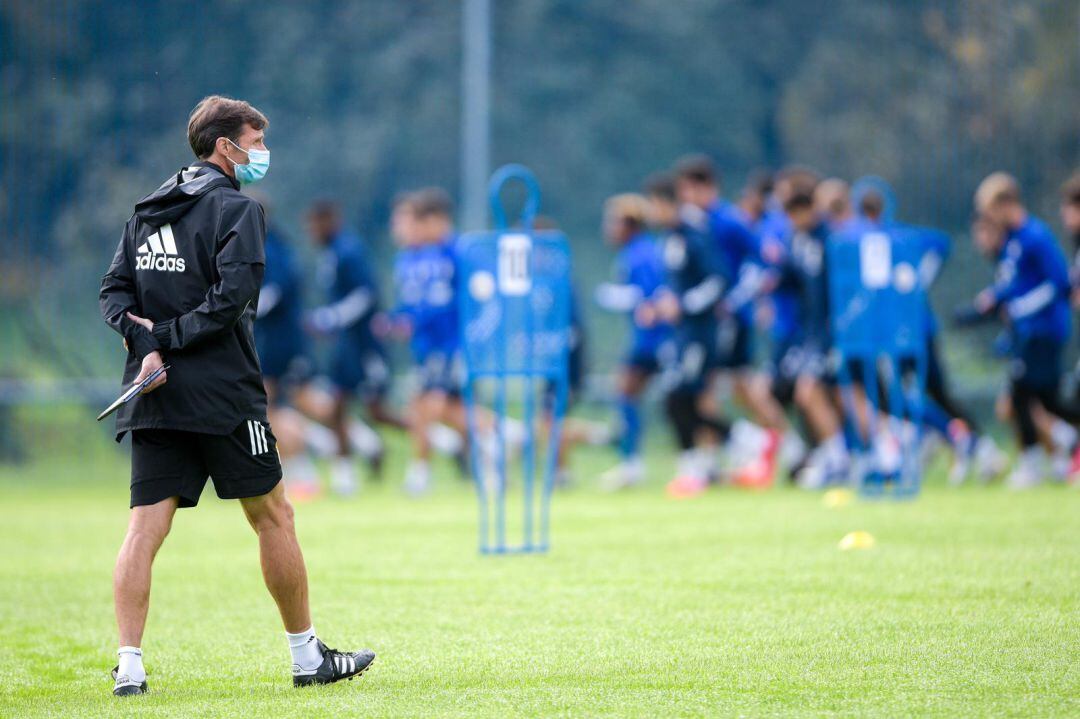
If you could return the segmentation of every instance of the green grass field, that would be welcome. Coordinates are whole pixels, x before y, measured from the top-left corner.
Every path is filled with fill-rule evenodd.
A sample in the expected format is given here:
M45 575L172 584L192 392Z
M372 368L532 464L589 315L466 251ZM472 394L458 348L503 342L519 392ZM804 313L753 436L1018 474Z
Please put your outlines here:
M122 454L101 448L88 460L42 459L29 466L0 468L0 716L308 717L325 716L1080 716L1080 491L1058 486L1015 495L999 488L931 486L915 503L864 503L828 510L819 495L783 489L756 495L723 489L686 503L665 500L661 488L671 457L654 458L653 483L639 490L609 497L585 486L556 496L551 554L537 557L479 557L475 550L476 507L472 494L448 475L433 497L409 502L392 487L374 487L353 501L326 499L298 507L298 525L310 570L317 629L335 647L371 646L380 656L362 680L302 692L291 689L287 649L274 606L261 584L255 540L236 507L205 493L199 509L182 511L158 560L145 650L151 694L121 703L110 695L115 646L109 573L126 521L126 463ZM871 531L878 543L871 551L841 552L836 543L849 530ZM578 475L582 481L610 461L602 452L579 456Z

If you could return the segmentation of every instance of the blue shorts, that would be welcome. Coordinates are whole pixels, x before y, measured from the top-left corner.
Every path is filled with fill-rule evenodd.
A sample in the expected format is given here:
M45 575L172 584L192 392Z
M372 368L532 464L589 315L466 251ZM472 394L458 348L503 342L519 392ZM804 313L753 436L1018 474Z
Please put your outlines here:
M301 350L278 347L265 347L259 355L260 365L264 379L277 385L276 402L286 401L285 396L291 389L302 385L310 381L316 374L314 362L311 357Z
M636 370L650 376L667 369L672 366L677 357L677 351L674 343L669 341L656 346L640 345L634 346L621 363L624 367Z
M262 373L264 377L275 380L285 377L289 373L299 358L306 358L303 343L292 341L265 341L255 343Z
M389 364L380 347L355 348L345 345L339 345L332 359L329 379L339 391L360 396L366 399L377 399L385 396L389 388L390 378Z
M460 354L455 351L444 351L434 350L429 352L422 358L418 358L416 367L419 390L424 393L438 391L453 395L459 395L463 384L464 370Z
M719 366L719 360L714 343L709 335L692 334L679 337L677 358L672 369L674 380L673 385L683 391L699 393L708 388L711 375Z
M716 351L719 367L730 370L747 368L753 365L754 355L753 328L751 324L739 318L728 317L721 320L718 324L716 338Z
M808 376L817 379L825 379L830 375L828 352L817 342L795 342L781 348L783 353L778 352L773 361L774 367L774 376L786 381L794 381L800 377Z
M1064 343L1054 338L1035 336L1017 339L1014 348L1014 355L1009 367L1009 377L1012 384L1038 392L1057 392L1061 375L1061 363Z
M585 365L584 348L580 343L568 352L567 381L567 412L573 406L580 393L583 386ZM547 379L544 384L543 403L546 412L553 412L555 405L557 383L553 379Z

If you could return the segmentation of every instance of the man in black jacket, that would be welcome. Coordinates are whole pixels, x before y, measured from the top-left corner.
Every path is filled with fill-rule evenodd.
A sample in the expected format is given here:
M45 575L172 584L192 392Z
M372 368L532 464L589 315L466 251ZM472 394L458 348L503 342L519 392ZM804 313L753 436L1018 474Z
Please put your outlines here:
M334 682L361 674L375 657L370 651L342 652L328 649L315 635L310 618L306 569L294 529L292 508L284 495L275 438L266 417L266 397L253 339L253 323L264 266L265 219L258 202L240 193L240 185L259 180L269 167L269 152L263 144L267 118L246 102L211 95L197 105L188 122L189 143L199 161L183 168L137 204L101 286L100 303L105 322L123 336L128 353L123 382L139 382L167 362L170 367L139 398L118 410L117 437L132 433L131 518L115 569L114 589L120 646L113 693L121 697L147 691L140 646L148 608L152 562L171 525L176 508L195 506L209 476L219 497L238 500L258 536L264 580L282 615L293 658L293 679L296 686Z

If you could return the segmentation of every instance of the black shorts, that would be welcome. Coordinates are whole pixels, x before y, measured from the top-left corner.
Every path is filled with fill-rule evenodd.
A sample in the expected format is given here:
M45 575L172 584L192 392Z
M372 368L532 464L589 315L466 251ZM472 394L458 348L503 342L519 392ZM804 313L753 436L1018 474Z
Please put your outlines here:
M674 341L669 340L661 342L658 346L633 346L621 362L623 368L632 369L650 377L658 373L663 372L671 368L677 359L677 348Z
M390 369L385 355L381 347L375 346L358 348L347 344L340 344L336 352L330 368L330 380L339 391L357 395L366 400L378 399L386 396L389 389Z
M754 360L754 330L752 324L738 318L725 318L718 323L716 348L719 367L726 370L739 370L752 367Z
M1014 355L1009 367L1009 378L1012 385L1038 392L1056 392L1060 383L1064 343L1052 337L1035 336L1018 339L1014 348Z
M716 353L707 338L687 338L683 337L678 348L678 357L674 369L675 384L682 391L698 394L708 389L712 375L718 364Z
M245 420L231 434L219 435L164 429L139 429L131 432L132 450L131 507L154 504L172 496L179 496L179 508L196 506L208 478L212 478L217 495L224 500L260 496L269 493L281 479L282 473L276 443L268 423L255 420Z

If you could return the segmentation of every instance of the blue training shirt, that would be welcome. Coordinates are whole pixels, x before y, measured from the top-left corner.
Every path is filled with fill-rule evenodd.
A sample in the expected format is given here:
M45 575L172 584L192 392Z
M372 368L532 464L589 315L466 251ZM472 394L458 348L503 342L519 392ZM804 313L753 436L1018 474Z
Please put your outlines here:
M682 317L676 332L681 342L707 342L715 336L716 331L718 306L724 295L727 274L721 264L713 245L708 238L687 222L682 222L663 238L662 253L667 272L666 284L678 299Z
M257 353L262 358L279 357L292 357L302 352L305 345L305 336L302 323L302 285L301 274L292 248L276 227L271 226L267 230L265 244L265 266L254 328L254 333Z
M618 251L613 271L613 281L599 286L596 295L598 304L610 311L627 313L630 319L632 331L632 351L636 354L652 354L665 342L671 338L671 326L663 324L648 328L637 326L634 317L634 310L642 300L653 300L664 286L666 270L658 243L650 234L643 232L634 236Z
M780 269L781 280L777 288L794 299L795 316L788 330L790 334L784 338L793 341L813 343L824 351L830 344L829 317L829 289L827 259L827 245L831 233L826 223L822 221L809 231L789 230L784 242L786 253Z
M459 324L456 297L456 239L451 236L439 243L402 248L395 259L394 272L397 300L397 312L409 320L412 330L410 345L415 360L422 363L433 352L453 354L459 347Z
M731 276L727 278L730 287L737 288L741 282L745 282L749 272L760 268L762 264L761 240L743 219L735 206L723 200L716 200L706 211L708 222L708 228L721 259ZM753 307L751 301L739 302L736 315L740 322L747 325L752 322ZM750 287L750 294L754 294L754 289Z
M317 276L321 285L326 288L328 303L314 310L312 314L312 320L318 330L325 333L336 332L342 349L363 350L380 346L372 330L371 321L379 306L379 288L367 248L359 237L349 232L341 231L334 236L323 251L320 257Z
M1048 338L1060 342L1066 341L1069 335L1069 280L1066 260L1049 227L1039 219L1030 215L1020 227L1010 231L999 253L992 292L997 302L1007 313L1011 321L1014 334L1020 341L1032 337Z

